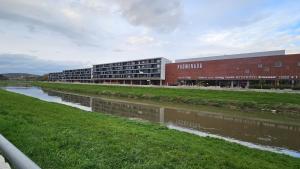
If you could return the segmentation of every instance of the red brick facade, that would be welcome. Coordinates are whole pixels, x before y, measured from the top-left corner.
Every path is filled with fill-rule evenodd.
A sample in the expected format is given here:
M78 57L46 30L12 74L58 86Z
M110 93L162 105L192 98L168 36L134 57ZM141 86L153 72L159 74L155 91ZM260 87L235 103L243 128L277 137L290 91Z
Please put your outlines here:
M292 54L290 55L284 55L270 56L256 57L233 59L214 60L206 61L180 62L182 63L171 63L166 65L166 76L165 85L175 85L178 81L183 80L262 80L291 80L300 81L300 54Z

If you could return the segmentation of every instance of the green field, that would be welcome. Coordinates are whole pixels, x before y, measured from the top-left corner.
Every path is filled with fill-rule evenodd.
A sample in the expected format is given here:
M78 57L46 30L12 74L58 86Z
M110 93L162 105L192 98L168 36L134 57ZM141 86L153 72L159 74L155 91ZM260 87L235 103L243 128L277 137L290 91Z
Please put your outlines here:
M284 113L300 113L300 94L284 93L270 93L264 92L242 91L224 91L212 90L190 89L159 88L143 87L114 86L104 85L71 84L51 83L34 83L34 85L40 86L46 88L57 90L72 92L95 95L104 95L121 97L159 101L177 103L182 103L198 105L205 105L219 107L224 107L232 109L236 109L245 111L252 110L261 110L270 111L274 109Z
M85 169L96 168L151 168L155 169L162 168L226 168L230 169L239 168L264 168L277 169L300 168L300 160L284 155L247 148L240 145L213 138L204 138L189 134L167 129L166 127L150 123L133 121L118 117L91 112L87 112L74 108L54 103L49 103L33 98L0 90L0 132L34 161L44 169L72 169L81 168Z

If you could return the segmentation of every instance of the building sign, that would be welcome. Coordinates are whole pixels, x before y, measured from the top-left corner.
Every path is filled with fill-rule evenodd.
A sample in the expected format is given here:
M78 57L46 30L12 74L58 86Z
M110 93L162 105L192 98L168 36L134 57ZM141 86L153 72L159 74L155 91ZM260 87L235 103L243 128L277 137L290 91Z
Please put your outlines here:
M201 69L202 67L202 63L194 63L188 64L184 63L186 64L178 64L177 67L178 70L191 69Z

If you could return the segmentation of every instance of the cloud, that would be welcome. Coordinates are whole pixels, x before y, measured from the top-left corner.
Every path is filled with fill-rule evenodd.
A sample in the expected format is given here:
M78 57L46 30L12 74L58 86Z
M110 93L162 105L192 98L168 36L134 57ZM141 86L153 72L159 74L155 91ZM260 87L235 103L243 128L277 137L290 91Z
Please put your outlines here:
M76 68L80 67L80 64L73 62L57 62L46 60L39 59L36 57L28 55L18 54L0 54L0 74L3 73L28 73L41 75L52 72L61 71L67 69Z
M222 29L231 27L242 26L249 24L261 19L261 18L265 17L266 13L260 11L266 9L267 5L266 4L268 0L244 0L240 1L236 0L198 0L193 3L184 9L193 11L192 12L188 12L184 19L187 20L187 23L192 25L198 29L208 29L217 28Z
M25 25L31 33L37 33L47 31L57 33L69 39L78 45L97 46L94 42L92 34L85 26L83 22L82 17L80 12L70 8L69 5L59 4L61 3L54 4L54 2L48 1L43 2L36 0L27 1L13 0L0 0L0 20L8 21L12 23Z
M153 37L147 36L131 36L127 38L127 43L131 44L132 45L141 45L153 43L155 41Z
M119 5L120 11L123 17L130 23L138 26L142 26L162 32L167 32L175 30L181 22L182 17L183 13L183 9L180 0L115 0Z
M221 30L217 29L217 30L212 29L207 31L204 31L201 35L197 37L197 42L199 50L196 50L193 55L204 53L210 53L214 54L217 53L221 54L250 52L271 50L286 49L288 50L288 53L300 52L299 45L300 39L300 35L295 27L300 21L300 15L294 15L299 9L299 7L292 7L287 8L283 8L280 10L274 10L271 15L267 15L263 18L261 18L255 22L244 25L237 26L233 28L229 28Z
M82 18L80 14L69 8L64 8L63 10L62 8L62 13L67 17L73 20L81 20Z
M125 51L125 50L117 48L112 50L114 52L121 53Z
M300 9L299 1L289 0L283 1L275 0L245 0L241 1L233 0L114 0L24 0L0 0L0 53L18 53L32 55L45 60L74 60L86 63L94 63L111 62L117 59L127 60L155 56L166 56L171 59L178 59L184 57L194 57L203 54L223 54L249 52L261 50L284 49L295 51L299 51L300 20L297 14Z

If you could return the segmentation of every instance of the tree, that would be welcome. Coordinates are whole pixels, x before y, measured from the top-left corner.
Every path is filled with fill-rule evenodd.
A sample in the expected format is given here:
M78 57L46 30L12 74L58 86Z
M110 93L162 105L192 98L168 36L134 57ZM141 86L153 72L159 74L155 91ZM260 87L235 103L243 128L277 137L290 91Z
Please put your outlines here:
M0 80L7 80L9 79L5 76L1 74L0 75Z

